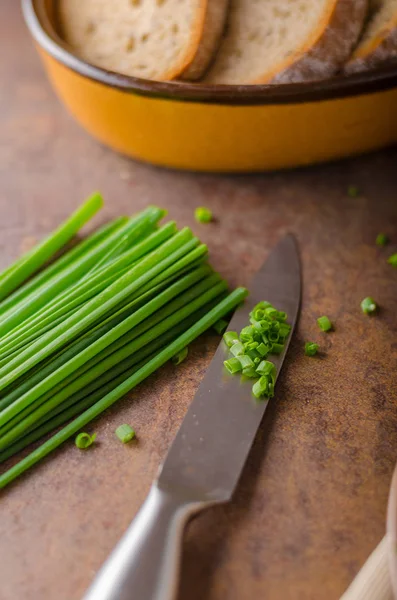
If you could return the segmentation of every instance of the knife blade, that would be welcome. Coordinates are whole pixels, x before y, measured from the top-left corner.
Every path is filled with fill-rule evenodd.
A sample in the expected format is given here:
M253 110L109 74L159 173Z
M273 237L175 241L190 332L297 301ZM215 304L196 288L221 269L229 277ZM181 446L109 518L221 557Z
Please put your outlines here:
M142 600L171 600L176 595L178 579L182 534L188 519L197 512L212 505L230 500L269 402L253 400L251 393L252 381L241 381L240 377L226 374L222 364L228 353L222 341L200 386L145 502L135 519L95 579L84 600L131 600L138 597ZM301 272L298 252L294 237L288 234L275 248L252 282L248 300L235 312L228 329L239 331L249 323L249 313L260 300L267 300L279 310L288 313L288 321L292 328L282 353L272 357L279 375L299 313L301 292Z
M252 381L242 382L239 377L226 373L222 363L226 357L225 345L221 343L199 388L165 460L158 479L158 485L166 490L179 489L195 493L203 500L228 501L232 495L261 421L268 405L268 401L255 401L251 395ZM280 311L286 311L292 329L281 355L270 357L276 365L278 375L282 367L299 311L301 291L300 262L294 238L289 234L278 245L255 277L250 288L250 294L244 305L236 311L227 330L238 332L249 323L249 313L260 300L267 300Z

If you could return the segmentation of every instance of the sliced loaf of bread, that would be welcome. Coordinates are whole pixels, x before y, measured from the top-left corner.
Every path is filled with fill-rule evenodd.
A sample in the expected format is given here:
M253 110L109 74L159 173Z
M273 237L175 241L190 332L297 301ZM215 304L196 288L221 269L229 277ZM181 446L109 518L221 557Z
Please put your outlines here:
M371 68L397 60L397 0L372 0L371 7L371 16L365 29L359 44L345 67L345 72L348 73L360 72Z
M80 57L93 64L109 70L133 76L159 80L171 80L179 77L193 79L200 78L207 68L218 46L223 30L227 9L227 0L59 0L58 9L58 18L61 35Z
M231 0L226 34L214 63L204 80L209 83L234 84L283 83L300 82L327 78L335 74L347 60L357 42L366 18L369 0Z

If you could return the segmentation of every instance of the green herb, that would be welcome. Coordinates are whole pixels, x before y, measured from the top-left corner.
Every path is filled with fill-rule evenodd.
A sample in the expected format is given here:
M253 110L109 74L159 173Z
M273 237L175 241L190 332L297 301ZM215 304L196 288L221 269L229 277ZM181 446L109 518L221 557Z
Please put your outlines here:
M376 312L377 308L377 306L374 300L370 297L366 297L363 301L362 299L361 305L362 311L366 314L372 314Z
M187 358L188 354L188 348L186 347L180 351L171 359L174 365L178 365L184 361Z
M389 242L388 236L387 235L383 233L379 233L376 238L376 244L379 246L386 246Z
M4 487L63 443L128 392L167 362L181 350L214 324L218 320L228 314L240 304L248 293L244 288L238 288L222 300L203 317L160 352L137 371L130 376L120 385L95 403L43 444L0 476L0 488Z
M213 218L212 211L209 209L205 207L199 207L195 209L195 219L200 223L206 223L211 222Z
M290 332L291 328L286 322L287 316L285 312L279 311L268 302L262 301L256 305L250 313L250 324L242 329L239 335L235 332L227 332L224 336L224 340L234 358L230 358L224 362L226 369L233 374L241 372L244 377L259 379L253 386L253 395L258 398L263 396L269 398L273 396L276 373L276 366L265 358L270 354L280 354L284 349L284 343Z
M318 325L321 330L325 332L330 332L328 331L332 330L333 326L331 322L327 316L323 316L317 319L317 321Z
M133 439L135 438L135 431L127 424L123 424L118 427L115 431L115 433L119 440L124 444L129 442Z
M21 284L25 281L44 264L73 237L86 222L93 217L98 210L102 207L103 203L102 197L97 193L92 196L76 211L56 230L46 239L16 263L4 271L0 276L0 300L4 298L12 292Z
M353 185L349 185L347 192L349 197L354 198L358 197L360 193L360 191L358 187Z
M222 335L224 333L228 326L228 322L226 320L222 319L216 323L215 324L213 328L219 335Z
M242 365L239 359L235 357L233 357L229 359L225 361L224 360L224 365L228 372L232 374L236 374L238 372L242 371Z
M78 434L75 440L75 445L80 449L85 449L91 446L94 442L96 438L96 433L95 433L91 436L87 433L83 432L83 433Z
M312 342L308 342L306 343L305 344L305 355L311 357L316 355L318 351L319 347L318 344Z
M395 253L388 258L387 262L393 266L393 267L397 267L397 253Z

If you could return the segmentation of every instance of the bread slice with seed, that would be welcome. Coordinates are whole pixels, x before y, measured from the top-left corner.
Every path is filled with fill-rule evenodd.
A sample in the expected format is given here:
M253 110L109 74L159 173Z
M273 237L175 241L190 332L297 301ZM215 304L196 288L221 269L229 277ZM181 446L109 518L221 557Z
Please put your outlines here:
M288 83L328 78L335 74L344 64L355 46L362 31L368 8L368 0L231 0L226 34L216 59L204 81L211 83L235 84Z
M133 76L159 80L171 80L179 77L193 79L200 78L207 68L218 46L223 30L227 9L227 0L58 0L58 18L61 35L80 57L93 64L109 70Z
M366 27L362 38L345 68L345 73L353 73L362 71L392 62L397 61L397 0L372 0L371 9L371 16Z

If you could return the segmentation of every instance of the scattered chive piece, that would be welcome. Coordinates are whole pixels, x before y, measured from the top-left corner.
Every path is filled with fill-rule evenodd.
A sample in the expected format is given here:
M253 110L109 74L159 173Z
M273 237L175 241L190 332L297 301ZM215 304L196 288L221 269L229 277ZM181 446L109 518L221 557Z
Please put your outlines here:
M360 191L358 187L353 185L349 185L347 192L349 197L354 198L358 197L360 193Z
M317 319L317 321L318 325L322 331L327 332L333 329L331 328L333 327L331 322L327 316L323 316Z
M226 320L222 319L221 318L213 327L213 329L220 335L222 335L225 331L227 329L228 323Z
M211 222L213 217L212 212L211 210L205 207L199 207L195 209L195 219L200 223L206 223Z
M389 239L387 235L383 233L381 233L377 235L376 240L376 244L379 246L385 246L389 243Z
M370 297L366 297L361 303L361 306L363 313L368 314L372 314L376 312L377 308L377 306L374 300Z
M390 264L394 267L397 267L397 253L395 253L389 257L387 261Z
M83 432L83 433L78 434L75 440L75 445L80 449L85 449L92 445L94 442L96 438L96 433L95 433L91 436L87 433Z
M319 347L318 344L312 342L309 342L305 343L305 355L311 357L316 355Z
M243 355L238 356L238 359L241 365L243 371L244 373L244 369L254 368L254 364L253 360L247 355L245 354Z
M238 341L238 335L236 332L230 331L231 332L226 332L223 337L224 341L228 347L231 347L234 343Z
M264 360L259 364L256 370L259 375L263 376L265 375L273 378L274 380L276 373L276 368L274 364L272 362Z
M236 374L236 373L241 371L242 367L241 363L238 358L234 357L233 357L229 359L225 361L224 360L224 365L228 372L232 374Z
M171 359L174 365L178 365L184 361L187 358L188 354L188 347L186 347L181 350Z
M119 440L124 444L129 442L133 439L135 438L135 431L127 424L123 424L118 427L115 431L115 433Z

